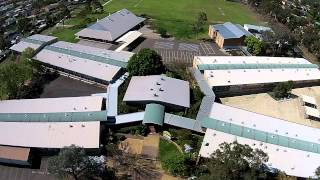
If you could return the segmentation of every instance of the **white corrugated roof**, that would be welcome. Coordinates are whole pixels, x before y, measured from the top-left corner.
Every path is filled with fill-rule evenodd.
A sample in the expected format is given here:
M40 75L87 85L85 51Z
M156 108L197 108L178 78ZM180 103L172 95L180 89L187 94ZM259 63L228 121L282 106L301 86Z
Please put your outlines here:
M62 148L66 146L74 145L86 148L99 148L100 122L46 122L42 123L36 122L0 122L0 145L16 146L27 147L50 148Z
M186 107L190 107L190 93L189 82L181 80L168 77L164 75L152 75L150 76L134 76L132 77L124 97L123 101L132 102L147 102L145 101L161 102L179 106Z
M225 70L205 70L204 75L207 80L209 85L214 87L215 86L227 86L234 85L253 84L281 82L292 81L301 81L316 80L320 79L320 73L319 69L313 68L302 68L298 69L247 69Z
M199 154L203 157L209 157L215 150L219 148L219 144L226 142L227 143L231 143L236 140L239 144L246 144L255 149L257 148L262 150L269 155L269 159L266 165L270 167L276 168L284 172L288 175L300 177L314 177L315 175L314 173L316 168L320 165L320 154L312 153L279 146L273 144L265 143L258 141L241 137L210 129L207 129Z
M304 106L306 114L309 116L316 117L316 118L320 118L320 114L318 110L317 109L306 106Z
M287 137L300 139L309 142L320 143L320 129L307 126L295 123L264 115L244 110L238 108L232 107L217 103L213 103L209 117L222 121L231 122L238 125L259 130L285 136Z
M106 81L111 81L121 68L121 67L111 65L87 59L69 55L49 50L45 49L42 49L35 57L35 59L44 63L45 63L65 69L72 71L92 77Z
M309 103L310 104L317 105L316 100L314 97L311 97L306 95L302 95L302 98L303 102Z
M77 112L96 111L100 111L102 108L103 97L91 96L85 96L83 97L76 97L54 98L31 99L10 100L0 101L0 113L44 113L65 112Z
M53 36L42 35L40 34L36 34L34 35L33 35L21 40L19 43L13 45L10 49L17 52L22 52L27 48L29 47L37 51L43 45L47 44L51 42L54 42L57 38Z
M282 57L274 57L254 56L195 56L194 59L194 63L198 65L199 64L311 64L309 61L303 58Z
M35 50L39 50L37 49L41 46L40 44L36 44L28 42L20 41L19 43L15 44L11 47L10 46L10 50L11 50L22 53L25 49L29 48L29 47Z
M35 34L33 35L28 37L28 39L29 39L45 42L49 42L57 39L57 37L44 35L40 34Z

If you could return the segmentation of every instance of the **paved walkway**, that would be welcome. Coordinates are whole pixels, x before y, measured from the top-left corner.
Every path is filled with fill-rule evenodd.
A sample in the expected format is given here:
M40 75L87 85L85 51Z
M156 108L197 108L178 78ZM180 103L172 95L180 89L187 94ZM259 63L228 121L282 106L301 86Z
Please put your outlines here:
M159 152L159 148L160 138L159 134L156 134L152 135L148 135L148 136L144 138L142 150L141 154L151 159L157 159Z

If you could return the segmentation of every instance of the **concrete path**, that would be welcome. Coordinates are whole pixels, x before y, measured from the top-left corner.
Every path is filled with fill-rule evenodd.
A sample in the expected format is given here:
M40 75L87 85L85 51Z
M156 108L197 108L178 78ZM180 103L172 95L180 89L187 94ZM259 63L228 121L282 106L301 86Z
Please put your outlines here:
M148 135L148 136L144 138L142 150L141 154L146 157L152 159L157 159L159 152L159 148L160 138L159 134L155 134L153 135Z

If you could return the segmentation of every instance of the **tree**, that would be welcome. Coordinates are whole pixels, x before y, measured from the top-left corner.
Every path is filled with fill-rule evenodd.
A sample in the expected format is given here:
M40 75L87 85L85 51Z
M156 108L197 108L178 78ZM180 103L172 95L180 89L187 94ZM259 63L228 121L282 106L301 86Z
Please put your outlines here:
M103 11L103 7L100 1L96 0L91 0L90 4L91 10L93 13L102 13Z
M153 50L146 48L147 49L142 49L137 53L132 56L129 61L127 67L127 69L130 75L135 76L157 75L160 74L165 73L165 69L166 69L162 61L162 57L156 52Z
M35 52L35 50L33 48L29 47L27 48L22 52L21 57L28 59L30 59L34 56Z
M320 167L318 167L315 172L315 174L319 179L320 177Z
M4 50L6 48L7 44L7 43L6 39L5 39L3 34L1 32L0 37L0 50Z
M18 19L17 22L17 28L19 32L23 33L29 29L29 24L30 24L28 19L24 17L22 17Z
M291 81L287 81L289 82L284 82L278 83L274 89L273 90L273 91L275 98L279 99L283 98L287 98L291 95L290 94L293 87L293 82Z
M257 55L261 54L261 52L263 48L263 42L253 36L248 36L247 38L246 36L245 43L249 52L253 55Z
M101 175L105 169L104 170L103 162L99 162L95 158L87 156L85 153L84 149L76 146L74 145L69 146L71 147L66 147L62 149L61 150L59 154L59 155L49 158L48 164L48 168L49 172L61 178L73 177L73 179L78 180L83 178L84 179L92 179L97 177Z
M203 31L203 26L206 24L207 20L207 16L205 12L199 12L195 22L192 26L192 28L193 32L197 35L196 36L202 31Z
M241 144L234 142L229 144L227 143L223 143L219 145L220 148L215 151L208 160L206 164L206 171L203 176L200 177L200 179L207 179L228 180L255 179L259 178L262 179L266 178L266 173L264 164L268 161L268 155L262 151L257 149L253 150L250 146Z

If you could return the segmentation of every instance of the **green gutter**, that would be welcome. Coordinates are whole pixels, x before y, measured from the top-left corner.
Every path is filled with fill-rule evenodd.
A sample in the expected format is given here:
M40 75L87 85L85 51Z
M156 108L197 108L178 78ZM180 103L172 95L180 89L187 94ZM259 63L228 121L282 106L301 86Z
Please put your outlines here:
M317 68L319 67L315 64L199 64L198 67L199 70L226 70L245 69L290 69L309 68Z
M45 42L37 40L25 38L26 39L22 39L22 41L30 43L35 44L43 45Z
M276 134L258 130L251 128L249 128L231 123L214 119L206 117L202 119L202 127L208 128L222 132L245 138L246 138L276 145L280 146L308 152L316 153L320 154L320 144L289 137Z
M81 58L88 59L98 62L105 63L103 64L108 64L124 68L126 68L127 64L128 63L120 61L113 59L104 57L91 54L86 53L73 50L63 48L52 46L47 46L43 49L45 49L53 51L60 53L69 55Z
M0 122L77 122L96 121L105 121L107 120L107 116L106 111L92 111L90 112L68 112L48 113L0 113Z

